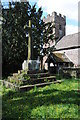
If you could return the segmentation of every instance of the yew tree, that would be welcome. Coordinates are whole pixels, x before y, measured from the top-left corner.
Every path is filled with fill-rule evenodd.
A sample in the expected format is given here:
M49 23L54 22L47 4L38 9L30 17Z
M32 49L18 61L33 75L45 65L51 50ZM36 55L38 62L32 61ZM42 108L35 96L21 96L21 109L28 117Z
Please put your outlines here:
M2 60L3 58L2 64L3 70L3 74L17 71L18 69L22 69L22 62L25 60L27 60L28 49L28 29L24 29L24 27L26 24L27 26L30 19L32 23L32 32L31 30L32 35L31 35L33 43L32 46L33 51L33 55L34 59L37 59L38 56L42 56L43 50L43 44L53 37L52 32L51 24L50 22L46 31L46 25L43 21L42 19L42 15L43 13L42 8L39 8L37 11L36 5L35 3L32 7L29 3L30 2L9 2L9 4L8 8L2 7L2 19L3 17L2 24ZM52 36L48 36L48 33L52 34L50 35Z

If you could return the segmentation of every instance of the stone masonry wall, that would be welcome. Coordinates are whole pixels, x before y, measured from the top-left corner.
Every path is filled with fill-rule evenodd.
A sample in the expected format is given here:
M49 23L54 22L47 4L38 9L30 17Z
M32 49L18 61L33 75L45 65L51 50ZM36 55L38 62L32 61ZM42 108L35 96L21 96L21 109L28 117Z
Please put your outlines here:
M58 16L56 12L53 12L52 15L48 14L46 18L44 16L43 18L43 22L47 23L48 22L53 22L55 25L54 34L55 32L55 37L58 38L65 36L66 33L65 32L66 20L66 16L63 15L63 17L60 13Z

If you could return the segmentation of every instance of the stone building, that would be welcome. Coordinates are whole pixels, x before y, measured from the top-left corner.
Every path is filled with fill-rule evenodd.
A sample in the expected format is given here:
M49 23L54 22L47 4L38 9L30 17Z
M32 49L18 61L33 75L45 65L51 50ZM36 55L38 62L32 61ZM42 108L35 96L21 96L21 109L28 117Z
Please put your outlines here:
M65 36L60 40L59 40L55 46L56 50L55 48L55 52L53 49L53 52L49 55L48 55L42 59L44 60L42 61L45 61L44 65L46 70L47 70L51 69L53 72L54 73L56 72L53 70L56 70L58 74L60 72L60 68L62 69L63 73L68 73L66 74L72 76L76 77L80 77L80 32L74 34L73 34L72 34ZM55 66L56 64L56 68Z
M43 46L43 48L46 48L55 46L55 45L62 37L66 35L66 31L65 33L66 29L66 16L59 14L59 16L56 12L52 12L52 15L48 14L46 18L44 16L43 18L43 22L48 23L48 22L52 22L53 23L55 27L53 29L53 33L55 36L53 40L49 40L49 43L45 43ZM45 66L47 68L47 65L45 62L48 57L47 55L43 57L43 68ZM45 64L46 64L46 65L45 65Z
M68 58L74 65L74 67L80 67L80 32L74 34L72 34L65 36L59 41L57 42L56 47L55 45L56 51L53 53L65 53L65 54Z
M63 66L63 73L68 73L68 76L70 73L70 76L79 77L80 79L80 32L74 34L72 34L65 36L59 41L58 42L55 47L56 47L56 51L52 53L55 54L65 54L70 61L69 63L69 67L68 65L67 67L63 65L62 68ZM73 63L73 66L70 65L70 62Z
M47 18L43 18L43 20L45 23L53 21L54 24L55 22L55 28L53 28L53 32L55 33L55 40L52 40L55 41L56 44L54 44L55 46L55 50L53 50L53 52L49 55L44 56L43 59L43 67L47 70L50 68L48 67L52 67L54 68L56 64L58 68L58 70L60 66L69 68L71 70L70 68L73 68L71 69L75 68L74 70L77 74L76 69L76 68L79 69L80 67L80 32L74 34L68 35L66 37L65 29L66 31L66 18L64 15L63 18L61 14L57 15L56 11L55 13L54 11L51 16L49 15L48 14ZM51 42L50 40L51 45L49 46L47 45L46 49L47 47L51 47L53 46L52 41ZM45 49L45 44L44 47Z
M53 32L55 35L55 39L52 41L50 41L50 46L55 45L56 41L60 40L64 35L65 37L66 31L65 33L66 27L65 29L66 25L66 16L59 14L59 15L55 12L53 12L52 15L48 14L46 18L44 16L43 18L43 22L48 23L49 22L53 22L53 23L55 26L55 28L53 28ZM47 44L46 46L48 46ZM45 46L44 45L44 47L45 47Z

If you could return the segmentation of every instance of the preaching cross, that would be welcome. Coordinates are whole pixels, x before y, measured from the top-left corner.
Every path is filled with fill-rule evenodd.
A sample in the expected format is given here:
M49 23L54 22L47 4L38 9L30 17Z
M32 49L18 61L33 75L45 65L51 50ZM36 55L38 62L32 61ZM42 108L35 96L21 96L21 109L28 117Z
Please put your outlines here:
M29 26L25 25L24 28L24 29L28 29L29 33L28 40L28 60L27 58L28 62L30 59L31 61L33 57L32 52L32 41L31 32L32 28L30 27L32 27L31 22L31 20L29 20Z
M24 71L28 73L29 69L30 71L33 70L37 70L41 67L38 66L40 66L40 62L37 58L37 60L33 60L33 47L32 34L32 30L36 29L37 28L32 28L31 20L29 20L29 26L25 25L24 28L24 29L28 30L28 56L27 61L24 61L23 65L23 69L27 71Z
M33 52L32 54L33 50L32 46L33 48L32 43L32 38L31 33L32 29L31 20L29 20L29 26L25 25L24 28L25 29L27 29L29 31L28 34L29 32L28 37L28 54L27 63L27 67L26 69L28 72L29 68L29 61L33 59Z

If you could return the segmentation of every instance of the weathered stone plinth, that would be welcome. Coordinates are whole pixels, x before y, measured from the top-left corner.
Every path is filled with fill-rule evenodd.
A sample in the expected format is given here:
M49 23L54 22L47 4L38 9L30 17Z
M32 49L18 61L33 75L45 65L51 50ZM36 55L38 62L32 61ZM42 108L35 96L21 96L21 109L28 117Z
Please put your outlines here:
M24 60L24 61L22 65L22 69L25 70L39 70L40 68L40 61L38 60Z

